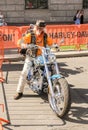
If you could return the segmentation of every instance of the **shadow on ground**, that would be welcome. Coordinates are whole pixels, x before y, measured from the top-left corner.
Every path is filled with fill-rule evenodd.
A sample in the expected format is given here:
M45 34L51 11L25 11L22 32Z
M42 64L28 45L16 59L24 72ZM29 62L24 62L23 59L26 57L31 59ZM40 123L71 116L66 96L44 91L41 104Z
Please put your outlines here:
M14 64L16 63L12 64L13 63L9 64L3 64L2 68L3 72L6 71L21 71L23 67L23 64L22 63L18 63Z
M66 118L65 116L65 120L69 121L70 122L76 123L79 124L77 123L82 124L88 124L88 91L87 93L88 89L77 89L73 87L74 88L69 89L71 90L71 105L72 103L70 110L70 115L69 112ZM74 104L75 102L75 106ZM83 105L84 103L84 107Z
M84 67L80 66L79 68L74 68L74 70L67 68L65 67L69 66L65 63L63 61L62 63L58 63L59 69L61 73L64 77L69 77L70 75L74 75L84 72Z

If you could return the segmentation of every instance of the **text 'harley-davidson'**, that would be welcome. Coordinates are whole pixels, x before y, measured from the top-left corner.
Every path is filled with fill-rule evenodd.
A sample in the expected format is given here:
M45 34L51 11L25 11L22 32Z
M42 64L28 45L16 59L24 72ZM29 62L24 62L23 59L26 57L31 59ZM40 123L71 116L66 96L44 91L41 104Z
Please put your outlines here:
M27 82L29 85L29 86L33 91L39 93L37 94L41 94L43 92L48 94L48 100L51 107L56 114L57 116L62 117L66 115L67 114L70 107L70 89L66 80L60 73L58 67L57 61L56 60L56 56L52 53L51 49L47 47L48 48L38 46L33 44L29 44L31 45L28 45L28 48L26 52L26 56L30 57L30 58L32 62L32 66L31 70L28 74L27 78ZM37 49L40 49L42 53L42 55L40 56L36 56L35 53Z

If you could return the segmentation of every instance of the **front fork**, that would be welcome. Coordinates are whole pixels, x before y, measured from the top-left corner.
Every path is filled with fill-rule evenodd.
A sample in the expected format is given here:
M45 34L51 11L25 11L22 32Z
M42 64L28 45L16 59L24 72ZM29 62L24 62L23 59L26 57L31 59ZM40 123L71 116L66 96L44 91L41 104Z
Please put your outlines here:
M49 71L47 65L47 64L44 60L45 64L45 67L47 78L49 86L50 92L53 98L54 96L55 98L55 95L53 90L53 86L51 80L51 76L49 75ZM55 63L56 73L59 74L58 66L56 62ZM44 59L45 61L45 56Z

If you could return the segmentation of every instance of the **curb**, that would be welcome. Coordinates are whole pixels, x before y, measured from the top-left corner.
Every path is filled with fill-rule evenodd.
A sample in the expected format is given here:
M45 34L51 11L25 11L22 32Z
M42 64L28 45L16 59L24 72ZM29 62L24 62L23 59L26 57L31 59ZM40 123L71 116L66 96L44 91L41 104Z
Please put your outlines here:
M81 50L81 51L73 51L72 49L71 51L58 51L57 53L56 51L52 51L56 55L56 58L84 57L83 56L88 56L88 50L86 50L84 51L84 50ZM5 61L8 60L8 61L21 61L22 60L23 61L24 60L24 56L18 53L17 51L12 51L12 50L9 50L9 51L7 49L8 53L6 53L4 59ZM11 52L10 51L11 51Z
M57 58L66 58L75 57L79 57L88 56L88 50L84 50L86 51L72 51L58 52L54 52L54 54L55 54Z

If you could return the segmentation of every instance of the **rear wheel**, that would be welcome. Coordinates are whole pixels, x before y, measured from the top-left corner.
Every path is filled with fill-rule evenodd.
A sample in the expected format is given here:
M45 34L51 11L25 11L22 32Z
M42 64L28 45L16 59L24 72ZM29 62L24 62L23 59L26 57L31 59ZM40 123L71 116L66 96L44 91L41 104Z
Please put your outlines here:
M57 115L57 116L61 117L65 116L68 112L70 108L71 101L70 94L70 89L67 82L65 78L61 78L56 81L53 81L53 90L55 95L53 98L49 91L48 96L49 102L51 107Z

